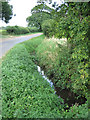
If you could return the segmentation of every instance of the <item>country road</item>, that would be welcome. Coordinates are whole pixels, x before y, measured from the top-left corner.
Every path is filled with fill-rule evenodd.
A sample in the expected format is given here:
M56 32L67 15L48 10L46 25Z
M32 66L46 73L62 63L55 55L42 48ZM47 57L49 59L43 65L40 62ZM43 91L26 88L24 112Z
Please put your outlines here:
M1 59L3 55L4 56L7 52L9 50L13 47L15 47L13 46L19 43L30 39L34 37L40 36L42 33L38 33L34 34L23 36L13 38L9 39L2 41L4 40L0 41L0 57Z

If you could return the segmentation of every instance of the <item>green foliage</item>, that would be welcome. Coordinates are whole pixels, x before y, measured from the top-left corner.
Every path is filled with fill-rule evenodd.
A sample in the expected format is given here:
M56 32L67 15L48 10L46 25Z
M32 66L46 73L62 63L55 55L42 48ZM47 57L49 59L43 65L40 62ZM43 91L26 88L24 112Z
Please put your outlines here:
M37 0L37 4L38 3L44 4L45 2L51 4L52 2L52 0Z
M44 35L46 35L48 37L53 36L55 31L54 31L53 27L54 29L55 23L54 25L55 21L52 19L47 19L49 20L45 20L42 24L42 28Z
M0 34L5 35L7 35L8 34L6 30L2 29L4 30L0 30Z
M74 105L76 106L71 107L69 111L66 110L65 112L64 107L63 100L62 98L58 98L58 96L54 94L55 91L50 86L47 81L45 81L39 73L38 73L36 64L33 62L36 62L37 58L37 52L38 52L41 45L43 45L45 46L45 44L43 44L43 39L45 38L42 34L42 36L26 41L17 45L12 49L9 52L3 60L2 63L2 117L5 118L87 118L88 109L87 108L87 102L85 105L79 106ZM54 53L58 50L58 47L55 48L54 44L57 45L56 42L49 41L46 45L46 48ZM51 45L52 47L52 48L50 47ZM44 48L42 49L43 51L44 49ZM39 61L41 60L39 59L38 59Z
M51 18L51 15L49 13L45 12L42 12L38 13L33 13L32 16L30 16L27 18L28 26L32 27L36 27L40 30L39 31L43 30L41 29L41 25L43 21Z
M81 95L82 94L86 96L87 96L88 87L89 85L88 83L89 79L89 75L88 71L89 67L88 68L89 62L89 27L89 23L88 21L90 17L89 16L89 3L68 3L57 7L59 8L58 12L54 13L54 16L56 16L56 19L54 19L54 28L53 25L50 26L52 30L48 33L46 28L45 30L44 28L44 34L46 34L46 36L53 36L53 35L58 38L62 38L63 37L67 38L67 48L63 49L62 50L60 53L60 64L64 64L62 65L60 65L57 71L63 71L59 74L61 74L61 77L59 77L60 80L58 80L56 76L57 85L59 85L63 87L61 88L69 87L72 91ZM61 81L62 79L63 83L65 84L61 84ZM47 23L48 25L48 20ZM68 53L66 52L69 51ZM65 58L66 55L66 60Z
M28 28L31 33L38 32L39 32L39 29L36 27L28 27Z
M49 13L50 13L53 9L48 6L43 2L44 3L39 4L32 9L31 12L32 14L35 13L46 11Z
M13 14L12 11L12 5L8 5L10 4L7 2L0 2L0 3L2 6L2 12L0 16L1 16L3 21L6 23L8 23L10 19L11 19Z
M60 46L59 44L60 49L59 54L59 60L58 65L55 69L54 67L54 73L55 73L53 77L55 78L53 78L54 80L54 84L55 82L56 86L61 88L62 89L68 88L72 89L70 79L69 80L70 76L70 72L71 74L70 68L70 64L69 63L71 59L70 58L69 49L68 51L67 46L61 46L63 45Z
M36 6L31 10L32 15L27 18L26 21L28 22L28 26L32 27L36 27L40 30L38 31L42 31L42 30L41 26L44 20L51 19L52 18L51 11L54 9L52 9L45 4L41 4Z
M68 112L67 110L63 113L66 119L67 118L77 118L75 119L79 118L79 119L83 118L88 120L89 118L88 113L88 109L87 105L89 105L87 103L82 105L77 106L79 105L76 103L76 104L72 106L69 110Z
M61 105L62 99L55 95L54 92L54 91L49 85L42 77L38 72L37 69L36 65L32 62L31 57L29 53L30 51L32 54L33 49L31 48L30 47L29 52L27 51L28 47L25 46L29 44L28 43L29 42L31 43L33 42L34 39L29 41L26 43L28 44L24 43L20 44L16 46L11 50L10 51L5 58L5 59L2 63L2 114L3 118L44 118L48 117L49 118L59 118L61 115L59 109L63 109L63 105ZM39 37L38 40L42 38L44 37ZM38 46L38 43L37 44Z
M70 63L69 63L71 59L69 58L71 57L69 53L69 49L68 51L66 44L68 43L64 43L64 38L63 40L59 39L51 38L50 39L46 39L37 47L36 52L37 57L39 61L38 63L44 70L48 77L52 79L52 80L55 84L56 86L61 88L62 89L66 88L66 87L71 89L71 85L69 77L70 77L70 73L73 71L70 71Z
M29 33L29 29L24 27L16 26L10 26L6 27L6 29L7 33L12 34L16 34L16 35L20 34L24 34Z

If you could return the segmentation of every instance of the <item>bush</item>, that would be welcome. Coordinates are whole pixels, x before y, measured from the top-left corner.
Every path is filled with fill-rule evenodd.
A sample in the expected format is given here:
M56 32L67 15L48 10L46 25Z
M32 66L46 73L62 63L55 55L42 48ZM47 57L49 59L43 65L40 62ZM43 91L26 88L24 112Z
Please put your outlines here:
M20 32L20 34L24 34L29 33L29 29L26 27L27 28L24 27L16 26L17 28Z
M28 28L31 33L35 32L39 32L39 29L36 27L28 27Z
M45 20L42 24L42 28L44 35L47 35L45 36L50 37L54 35L54 26L55 28L54 24L55 26L55 21L52 19L48 19L50 20Z
M8 34L6 30L0 30L0 34L5 35L7 35Z
M20 34L24 34L29 33L29 29L24 27L16 26L8 26L6 29L6 31L10 34L16 34L16 35Z
M6 31L10 34L15 34L17 30L18 29L14 26L8 26L6 29Z
M52 38L50 39L46 39L37 47L36 51L37 57L39 61L39 65L42 67L49 78L52 79L52 80L56 86L62 88L60 89L65 89L65 88L69 89L75 93L76 93L80 96L82 95L87 96L88 77L87 68L88 68L88 64L86 62L85 66L84 63L80 63L76 60L79 60L74 58L76 57L74 53L72 54L71 55L70 50L67 46L67 41L66 44L59 43L61 42L61 39L58 39ZM83 48L83 53L85 53L84 50ZM78 58L80 57L79 55ZM82 70L81 68L82 66Z
M67 82L66 84L68 88L69 86L70 88L70 89L74 90L72 91L81 95L82 94L86 96L87 97L88 92L88 88L89 84L88 83L89 79L89 75L88 71L89 67L89 43L88 45L89 40L88 35L89 37L89 25L88 21L89 17L88 16L82 19L82 21L81 21L77 18L76 17L72 20L69 15L68 19L64 18L60 18L60 21L58 22L56 22L56 26L55 30L58 30L55 32L55 36L60 38L62 36L66 37L68 42L67 43L69 49L69 53L70 57L68 62L67 65L64 65L60 66L60 69L61 71L63 67L64 73L61 75L66 75L67 77L65 80L63 76L62 79L63 80ZM64 56L66 52L65 51L64 53L65 49L62 49L60 55L63 59L65 64L67 62L64 60ZM57 82L58 86L62 84L58 82ZM68 60L68 55L66 59ZM65 67L68 65L70 67ZM61 53L63 53L64 52L63 56ZM69 68L68 70L66 69ZM62 61L61 63L63 63Z
M58 87L59 85L65 88L66 86L73 90L73 92L83 95L82 94L87 97L89 84L88 82L89 80L89 42L89 20L90 18L88 10L89 10L89 4L87 3L70 3L69 6L65 6L64 5L64 10L63 8L56 14L57 18L56 17L55 22L46 21L42 24L42 28L45 35L49 37L53 36L53 35L58 38L62 38L63 37L67 38L67 48L61 50L60 55L60 65L56 71L61 71L60 75L59 75L59 72L55 72L57 76L55 77L57 82ZM67 12L64 14L61 14L61 12L61 11L65 10L64 12L66 11L66 7L67 7ZM60 76L61 75L63 77L59 77L60 81L58 81L57 77ZM84 9L86 6L87 10L85 12ZM58 16L60 13L62 17L58 17ZM61 81L63 81L63 84L61 84ZM74 7L71 6L75 5L74 6ZM79 8L78 9L78 10L75 9ZM81 11L82 9L82 13ZM68 51L69 49L69 53Z

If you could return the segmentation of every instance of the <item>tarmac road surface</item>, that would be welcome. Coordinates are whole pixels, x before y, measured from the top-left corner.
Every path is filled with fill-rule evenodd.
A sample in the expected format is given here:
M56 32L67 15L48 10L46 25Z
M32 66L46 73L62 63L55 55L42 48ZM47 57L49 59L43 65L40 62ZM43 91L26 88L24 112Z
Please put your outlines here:
M2 41L4 40L0 41L0 57L1 59L3 55L4 56L8 51L9 50L17 44L30 39L34 37L40 36L42 33L37 33L35 34L34 34L23 36L13 38L9 39L7 37L7 40Z

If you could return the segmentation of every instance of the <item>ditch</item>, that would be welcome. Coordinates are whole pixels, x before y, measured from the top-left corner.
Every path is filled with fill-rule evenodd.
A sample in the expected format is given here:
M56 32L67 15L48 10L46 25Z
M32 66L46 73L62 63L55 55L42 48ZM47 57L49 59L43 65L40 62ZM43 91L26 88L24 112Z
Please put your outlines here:
M71 106L76 105L77 106L82 104L86 104L84 103L88 100L83 96L82 98L82 96L78 98L78 95L70 91L70 89L65 88L67 89L61 89L61 88L56 86L52 81L53 80L49 80L47 77L46 75L45 77L44 71L40 69L42 68L39 66L37 66L37 69L38 71L42 76L46 81L47 79L47 81L50 85L55 91L55 94L59 95L57 96L63 98L64 102L64 104L68 104L68 107L65 108L65 111L67 109L68 110Z

